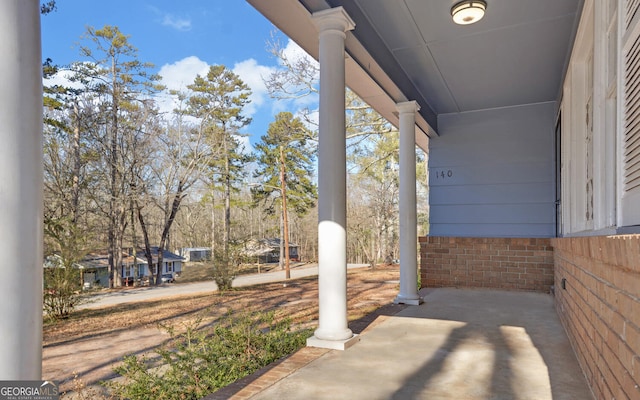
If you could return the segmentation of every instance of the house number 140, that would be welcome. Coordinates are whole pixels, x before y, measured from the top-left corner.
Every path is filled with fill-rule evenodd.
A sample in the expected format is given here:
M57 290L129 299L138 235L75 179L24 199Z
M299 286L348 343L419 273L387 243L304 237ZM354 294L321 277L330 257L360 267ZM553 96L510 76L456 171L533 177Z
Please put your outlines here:
M435 176L436 174L436 179L444 179L451 178L453 175L453 171L451 170L436 170Z

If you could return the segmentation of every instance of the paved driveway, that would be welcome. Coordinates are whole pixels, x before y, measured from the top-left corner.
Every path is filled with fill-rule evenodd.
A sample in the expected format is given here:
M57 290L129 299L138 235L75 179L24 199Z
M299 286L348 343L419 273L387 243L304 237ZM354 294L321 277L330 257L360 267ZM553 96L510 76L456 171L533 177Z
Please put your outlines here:
M80 306L80 309L105 307L119 304L158 299L178 295L185 295L217 291L217 284L212 280L208 281L183 284L167 284L160 286L156 286L144 287L113 291L98 294L92 297L91 302ZM285 280L285 271L281 270L262 274L244 275L237 277L233 282L233 287L240 287L266 283L276 282ZM290 269L292 279L318 275L318 269L317 264L302 267ZM348 269L369 267L365 264L348 264Z

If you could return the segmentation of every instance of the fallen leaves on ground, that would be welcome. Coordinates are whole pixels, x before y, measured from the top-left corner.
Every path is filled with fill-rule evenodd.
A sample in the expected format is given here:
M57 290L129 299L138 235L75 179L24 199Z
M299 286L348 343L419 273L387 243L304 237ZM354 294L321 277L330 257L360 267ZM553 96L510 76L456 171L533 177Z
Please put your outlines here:
M43 375L47 372L61 376L46 376L46 378L69 383L74 379L73 373L47 363L71 364L80 379L89 384L108 378L111 370L121 359L119 350L124 346L128 353L138 353L157 346L158 339L146 339L149 329L162 325L180 328L200 319L203 326L212 323L225 313L241 311L275 311L279 317L290 318L294 325L310 327L317 325L318 307L318 292L317 277L292 280L285 287L282 282L252 286L220 293L176 296L158 300L112 306L104 308L79 310L68 319L44 326L43 336ZM356 320L392 302L398 292L399 269L396 265L349 271L347 288L349 321ZM78 356L73 350L73 346L80 343L90 349L93 343L105 356L100 365L95 366L95 358ZM126 333L127 343L120 343L112 340L113 334ZM47 357L47 351L57 356Z

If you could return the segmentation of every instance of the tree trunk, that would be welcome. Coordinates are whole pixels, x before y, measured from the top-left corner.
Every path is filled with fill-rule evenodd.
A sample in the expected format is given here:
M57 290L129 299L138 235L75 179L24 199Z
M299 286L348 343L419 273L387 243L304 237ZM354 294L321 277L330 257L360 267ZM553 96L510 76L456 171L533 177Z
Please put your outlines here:
M163 264L163 260L164 242L162 239L157 249L157 267L156 271L155 284L156 286L161 284L161 280Z
M163 256L163 250L165 249L169 235L171 227L174 221L180 206L180 204L184 196L183 193L184 183L182 180L178 185L177 189L172 201L168 216L165 220L165 222L158 249L158 265L156 277L156 286L160 283L162 274Z
M224 146L224 157L225 162L224 169L225 178L224 205L225 210L224 225L223 247L224 251L224 257L225 261L228 261L229 257L230 223L230 216L231 212L230 201L231 181L230 176L230 169L228 152L227 141L226 136L223 140Z
M118 272L114 276L114 286L122 286L122 278L121 274L122 270L122 263L123 259L122 257L123 241L126 227L126 223L125 225L127 215L124 207L122 201L117 209L116 222L116 238L115 242L116 244L116 248L114 254L114 271Z
M222 243L224 262L229 262L229 242L231 238L231 172L230 170L227 137L226 132L223 132L222 145L223 146L224 166L224 215Z
M215 250L216 245L215 236L215 191L212 183L211 196L211 244L211 256L212 260L214 260Z
M283 211L282 207L280 211L279 226L279 231L280 235L279 242L279 268L280 270L284 270L284 262L285 258L284 247L284 220Z
M289 244L289 236L288 221L287 208L286 193L285 166L284 151L283 146L280 146L280 175L281 187L282 205L283 227L284 246L285 264L285 279L290 279L290 267Z
M150 244L148 230L142 214L141 212L142 208L136 200L135 203L138 219L140 223L143 235L144 241L144 249L145 257L147 261L150 279L150 285L154 284L153 279L153 271L152 273L153 259Z
M114 288L114 273L119 269L119 261L121 257L119 254L117 232L119 230L117 210L118 192L118 139L118 109L117 86L116 82L117 76L115 58L112 58L112 116L112 121L110 147L110 189L109 214L109 232L108 236L109 244L109 287Z
M130 217L132 237L132 247L131 256L133 257L134 273L134 284L136 279L139 275L139 273L136 255L137 249L137 241L135 227L135 212L134 203L132 199L130 202Z
M79 214L79 178L81 166L80 147L80 132L79 111L77 102L74 102L73 107L73 132L74 132L72 145L73 149L72 196L72 222L75 227L78 222Z

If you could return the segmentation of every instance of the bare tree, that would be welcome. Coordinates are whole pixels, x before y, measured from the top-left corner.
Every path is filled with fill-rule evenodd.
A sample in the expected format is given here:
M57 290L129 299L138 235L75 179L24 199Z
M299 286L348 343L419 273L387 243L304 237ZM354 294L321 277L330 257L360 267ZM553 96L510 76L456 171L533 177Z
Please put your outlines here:
M208 155L204 145L204 136L200 130L184 124L182 117L178 114L174 123L168 125L156 118L145 117L147 130L143 131L141 137L154 139L153 147L146 145L146 151L151 150L146 162L134 169L132 183L132 191L137 194L134 198L135 208L143 235L145 246L145 256L150 267L154 264L150 244L150 234L147 221L152 212L145 212L150 203L157 209L160 219L159 228L160 232L156 256L157 266L155 273L155 283L159 284L161 280L163 261L163 252L166 248L170 232L178 214L183 200L194 183L198 181L202 167L206 162ZM130 165L137 165L134 161Z
M51 86L45 85L43 142L44 158L44 186L45 202L44 206L46 255L54 252L59 255L66 254L65 262L70 257L75 260L84 251L83 247L91 245L92 232L95 231L95 219L90 216L95 212L90 201L90 193L96 187L98 175L91 166L96 157L95 145L89 132L95 130L98 120L93 107L91 94L86 91L58 85ZM58 67L53 65L50 59L43 64L44 77L48 78L60 72ZM62 245L66 239L68 245ZM76 251L78 254L67 253Z

